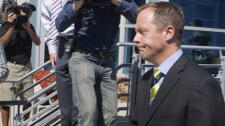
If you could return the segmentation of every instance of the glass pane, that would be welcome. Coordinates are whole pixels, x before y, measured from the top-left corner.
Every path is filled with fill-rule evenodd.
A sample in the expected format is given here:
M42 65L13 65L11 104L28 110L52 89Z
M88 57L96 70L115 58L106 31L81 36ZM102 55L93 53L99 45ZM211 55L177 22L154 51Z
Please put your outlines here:
M182 40L181 44L183 45L212 46L220 46L224 47L225 45L224 41L225 39L225 33L222 32L204 31L204 28L215 28L212 30L217 31L217 27L219 29L225 29L225 16L221 16L225 14L225 1L223 0L170 0L170 2L174 3L182 7L185 17L185 26L192 26L187 29L192 29L198 27L196 28L200 30L186 30L184 31ZM183 49L184 53L186 53L187 54L189 58L198 63L202 63L206 61L205 58L208 57L218 57L219 55L219 51L215 50L215 51L210 50L194 49Z
M132 61L132 57L131 57L133 52L132 49L132 47L128 46L124 46L124 53L125 51L124 56L124 57L123 61L124 59L123 63L131 63ZM135 32L134 28L126 28L125 31L125 42L133 42L133 37L134 39ZM123 73L126 74L128 74L130 71L131 70L127 67L123 69Z
M221 16L224 15L225 15L225 4L224 0L170 0L170 2L174 3L182 7L186 20L186 24L184 24L188 26L192 25L193 20L196 19L200 19L202 22L202 27L220 28L224 29L225 27L225 16Z
M225 45L224 41L225 39L225 33L214 32L202 31L185 30L183 34L183 36L181 44L183 45L208 46L215 46L224 47ZM197 62L198 63L200 63L202 58L208 56L219 56L219 52L217 51L197 50L185 49L184 51L189 57L191 59Z

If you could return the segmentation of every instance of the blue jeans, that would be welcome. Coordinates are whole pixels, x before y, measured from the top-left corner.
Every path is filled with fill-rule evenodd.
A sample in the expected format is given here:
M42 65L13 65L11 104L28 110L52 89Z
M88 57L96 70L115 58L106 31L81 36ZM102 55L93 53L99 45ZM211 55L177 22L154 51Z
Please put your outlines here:
M73 99L75 106L77 106L79 111L78 120L79 126L111 126L116 117L117 113L117 91L116 76L115 65L113 62L112 57L102 57L99 55L94 55L86 54L81 51L77 51L79 52L74 52L69 60L69 70L71 75L72 81L73 95Z

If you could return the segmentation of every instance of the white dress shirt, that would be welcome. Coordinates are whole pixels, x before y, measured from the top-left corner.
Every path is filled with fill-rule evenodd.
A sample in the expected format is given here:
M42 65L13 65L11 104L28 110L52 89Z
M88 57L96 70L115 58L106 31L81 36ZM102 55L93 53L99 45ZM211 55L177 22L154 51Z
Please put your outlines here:
M180 48L179 50L163 62L159 67L154 67L156 68L162 72L163 74L163 75L160 79L159 81L161 85L162 84L162 80L163 82L165 76L173 65L180 57L183 53L183 52Z
M42 0L41 5L41 21L44 27L45 31L45 36L44 40L48 47L49 53L50 54L57 53L57 40L56 38L52 38L48 35L49 33L50 25L51 19L50 21L52 7L53 1L54 0ZM71 26L67 28L64 32L59 33L59 36L68 36L73 35L74 25L73 23ZM62 6L63 4L62 9L63 7L67 1L68 0L62 0Z

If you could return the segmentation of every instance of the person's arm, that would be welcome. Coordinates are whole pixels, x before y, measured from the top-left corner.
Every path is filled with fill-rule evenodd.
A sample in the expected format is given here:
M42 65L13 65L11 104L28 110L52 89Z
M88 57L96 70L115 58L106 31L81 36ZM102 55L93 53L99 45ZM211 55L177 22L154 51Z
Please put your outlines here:
M3 47L6 47L8 44L12 36L14 29L15 26L9 26L8 30L7 31L0 39L2 43Z
M39 46L41 42L39 37L38 36L31 27L31 25L29 21L27 22L29 23L22 24L23 28L27 31L31 39L35 45Z
M214 79L210 76L208 76L198 82L196 82L197 84L196 89L193 90L192 97L189 103L189 107L187 109L187 114L188 112L187 118L187 122L188 126L195 126L199 125L204 126L221 126L225 125L225 120L224 122L225 114L225 105L224 100L222 94L221 88L217 80Z
M59 32L63 32L65 30L72 24L73 24L78 13L79 8L80 8L84 1L83 0L77 1L72 0L68 0L66 4L64 6L62 11L60 12L55 21L56 27L56 28Z
M136 21L137 14L137 10L136 10L138 7L136 3L132 0L111 0L111 1L114 5L118 6L117 11L120 13L130 21L130 22L135 23Z
M4 25L4 29L3 26L2 26L0 30L1 30L1 34L2 34L0 39L2 43L3 47L6 47L8 44L13 34L13 33L15 26L13 23L14 19L15 21L16 15L17 14L11 13L9 15L8 13L7 20L7 24ZM5 29L9 29L6 31L5 33Z
M41 21L44 27L45 32L45 36L44 41L46 43L48 47L50 59L50 61L53 67L55 68L56 64L57 54L57 42L56 38L53 39L48 35L49 33L51 18L49 17L51 17L51 13L52 5L53 1L51 0L42 0L41 7Z

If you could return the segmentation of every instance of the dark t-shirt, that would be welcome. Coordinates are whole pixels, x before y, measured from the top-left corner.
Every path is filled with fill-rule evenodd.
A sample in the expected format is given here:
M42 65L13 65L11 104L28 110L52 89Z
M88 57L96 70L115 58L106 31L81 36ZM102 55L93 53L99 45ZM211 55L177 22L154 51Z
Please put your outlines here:
M15 29L13 32L13 34L8 44L4 49L5 49L6 58L8 61L13 60L11 61L24 62L30 60L31 54L32 45L32 41L27 31L23 28L21 24L16 24ZM10 24L3 24L0 28L0 37L4 36L6 32L7 32L10 27ZM35 30L32 24L31 23L31 28L35 33Z

